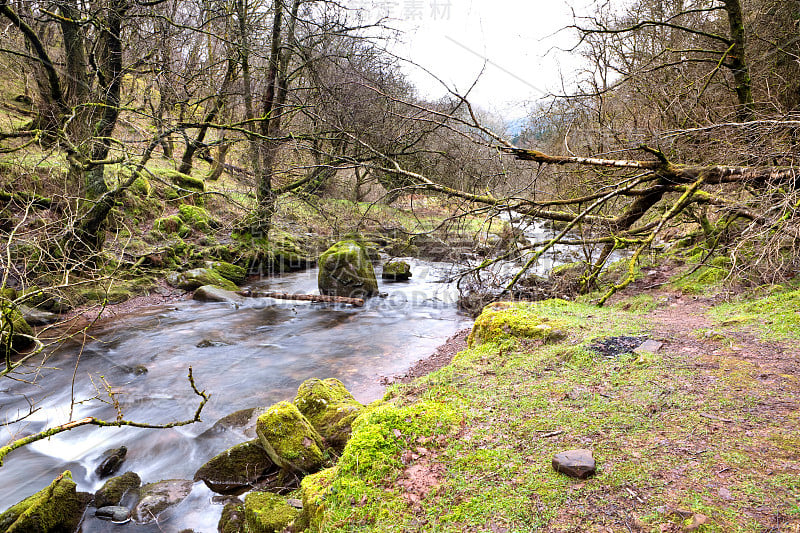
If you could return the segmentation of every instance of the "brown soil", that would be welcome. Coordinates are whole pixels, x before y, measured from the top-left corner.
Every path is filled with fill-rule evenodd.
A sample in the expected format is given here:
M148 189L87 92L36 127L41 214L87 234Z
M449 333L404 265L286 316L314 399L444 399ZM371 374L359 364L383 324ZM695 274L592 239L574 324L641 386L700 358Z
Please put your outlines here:
M467 348L467 338L472 328L466 328L453 335L437 348L435 352L427 357L418 361L402 376L394 376L390 378L384 378L382 384L387 385L398 383L409 383L418 378L424 376L441 368L449 364L457 353Z

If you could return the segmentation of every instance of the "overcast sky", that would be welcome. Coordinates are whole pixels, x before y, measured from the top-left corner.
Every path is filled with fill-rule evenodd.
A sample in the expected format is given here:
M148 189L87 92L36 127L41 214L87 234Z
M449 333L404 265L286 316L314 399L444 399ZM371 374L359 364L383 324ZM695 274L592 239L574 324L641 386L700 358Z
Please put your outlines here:
M510 121L525 116L526 105L550 91L557 91L561 86L561 75L572 78L581 61L573 54L562 52L556 48L568 48L575 43L575 34L567 30L559 31L573 22L572 10L585 15L592 0L351 0L350 4L363 9L373 17L388 14L393 27L403 30L406 42L395 45L397 53L425 67L461 91L468 89L483 69L483 75L469 99L481 107L497 112ZM422 73L408 72L423 96L434 98L445 94L440 85Z

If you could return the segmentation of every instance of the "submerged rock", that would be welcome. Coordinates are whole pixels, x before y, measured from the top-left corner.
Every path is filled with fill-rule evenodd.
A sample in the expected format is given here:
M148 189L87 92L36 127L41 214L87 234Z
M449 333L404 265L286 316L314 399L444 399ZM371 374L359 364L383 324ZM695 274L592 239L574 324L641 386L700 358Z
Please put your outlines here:
M27 498L0 514L0 531L7 533L26 533L39 532L43 533L75 531L91 496L76 492L76 484L72 479L71 471L65 471L47 487L41 491Z
M101 478L109 476L113 474L118 470L125 458L127 453L127 448L123 445L122 447L108 450L103 453L103 461L95 468L95 474Z
M95 515L98 519L109 520L114 522L123 523L130 520L131 514L128 508L121 506L104 506L106 507L101 507L96 510Z
M585 449L577 449L559 453L554 456L552 460L552 465L555 470L574 478L584 479L594 474L596 470L596 465L591 450Z
M210 460L197 471L194 476L194 481L203 481L210 490L223 494L240 494L250 489L260 481L268 477L271 472L277 480L278 468L265 451L258 439L237 445L222 452Z
M378 293L378 286L373 267L365 249L361 244L351 240L336 243L320 256L319 263L318 285L321 294L326 295L362 298L373 296Z
M279 533L285 530L299 515L300 511L289 505L283 497L269 492L251 492L245 498L244 506L245 520L245 530L261 533Z
M258 418L257 425L257 434L265 450L274 463L283 469L289 471L299 471L305 473L315 472L324 464L325 458L323 451L323 439L311 424L293 404L283 401L270 407L267 411Z
M351 424L364 408L352 395L338 379L330 378L325 380L313 379L307 380L300 385L297 395L293 403L310 422L329 445L339 450L343 449L352 432Z
M412 277L410 266L407 262L401 261L394 261L392 262L388 262L384 265L381 276L383 280L398 281L405 281Z
M119 505L125 495L130 492L137 491L141 484L141 479L135 472L125 472L124 474L107 480L103 486L95 492L94 501L94 506L98 508Z
M193 482L188 480L166 480L143 485L140 490L141 498L134 511L133 514L137 522L144 524L150 523L157 520L162 513L169 508L181 502L188 496L191 491Z
M38 326L51 324L59 320L60 316L51 312L24 305L20 305L19 310L27 323L32 326Z

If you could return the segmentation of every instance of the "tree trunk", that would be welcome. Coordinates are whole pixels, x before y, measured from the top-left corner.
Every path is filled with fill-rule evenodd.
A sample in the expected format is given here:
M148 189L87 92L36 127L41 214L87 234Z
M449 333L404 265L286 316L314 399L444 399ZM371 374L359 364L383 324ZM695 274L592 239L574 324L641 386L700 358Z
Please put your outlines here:
M733 73L738 104L737 109L737 117L741 123L752 119L754 111L754 101L752 91L752 83L746 58L746 37L740 0L724 0L725 10L728 15L732 45L730 56L731 61L730 68Z

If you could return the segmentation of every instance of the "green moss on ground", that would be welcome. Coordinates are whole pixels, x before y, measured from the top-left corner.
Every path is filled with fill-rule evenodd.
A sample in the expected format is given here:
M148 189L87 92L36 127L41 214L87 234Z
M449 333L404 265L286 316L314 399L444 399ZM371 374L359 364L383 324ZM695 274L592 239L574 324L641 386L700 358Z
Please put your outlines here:
M783 286L775 286L770 289L771 294L756 296L750 296L716 306L712 309L711 314L718 324L734 330L748 329L757 331L762 338L782 340L800 340L800 290Z
M800 393L798 379L781 378L781 389L765 388L759 366L729 356L671 351L669 344L656 354L604 357L587 348L598 338L647 333L649 326L645 314L552 300L533 304L512 304L486 310L486 315L517 314L513 329L503 327L461 353L448 366L411 384L398 386L353 423L353 435L336 467L306 478L302 483L304 514L311 531L421 531L452 532L496 530L519 531L681 531L685 519L672 511L681 508L710 518L703 530L719 532L755 532L800 519L797 445L800 425L796 411L756 406L777 405ZM591 448L598 462L598 475L588 480L574 480L552 470L551 459L555 453L573 448ZM525 334L533 327L560 321L570 336L559 343L543 343Z

